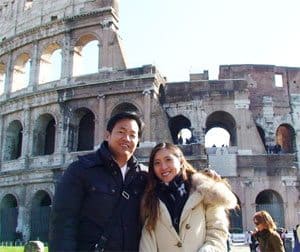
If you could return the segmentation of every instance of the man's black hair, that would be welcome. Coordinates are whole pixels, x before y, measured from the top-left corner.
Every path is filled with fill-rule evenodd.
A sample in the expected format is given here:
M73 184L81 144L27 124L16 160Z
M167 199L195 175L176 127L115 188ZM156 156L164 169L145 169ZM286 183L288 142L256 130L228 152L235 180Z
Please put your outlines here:
M140 139L141 138L144 126L144 122L142 120L136 113L130 112L120 112L120 113L113 115L109 120L107 124L106 130L109 132L113 132L112 131L117 122L121 121L119 120L128 119L134 120L137 122L139 129L138 135Z

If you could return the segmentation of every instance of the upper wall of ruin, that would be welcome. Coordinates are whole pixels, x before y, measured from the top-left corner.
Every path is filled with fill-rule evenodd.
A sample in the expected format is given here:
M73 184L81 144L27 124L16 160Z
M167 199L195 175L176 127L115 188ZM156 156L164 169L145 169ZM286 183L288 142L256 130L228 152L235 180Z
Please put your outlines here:
M43 26L55 21L69 19L75 16L82 15L86 15L93 13L107 10L111 10L116 20L118 20L118 0L50 0L52 1L44 0L0 0L0 21L1 25L0 36L0 43L11 37L16 36L21 33L23 33L36 27Z

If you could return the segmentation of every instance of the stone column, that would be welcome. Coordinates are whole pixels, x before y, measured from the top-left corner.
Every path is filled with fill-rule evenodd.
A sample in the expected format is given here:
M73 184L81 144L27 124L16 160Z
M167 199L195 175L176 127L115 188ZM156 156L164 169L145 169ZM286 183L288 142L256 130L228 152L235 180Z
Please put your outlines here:
M102 66L102 61L101 57L102 51L102 47L100 43L98 43L98 72L101 70Z
M56 123L56 128L57 142L56 147L57 147L55 152L64 155L65 150L65 146L66 132L68 131L64 131L64 114L66 113L63 113L58 119L58 121Z
M38 83L39 75L39 68L38 51L38 46L37 42L34 42L33 45L33 53L32 58L30 62L30 69L29 82L28 87L30 91L31 91L35 90Z
M241 200L241 210L243 214L242 219L243 217L243 228L245 229L249 229L252 225L251 220L252 222L252 217L251 217L255 212L256 208L255 210L256 205L255 202L251 202L252 197L251 197L253 193L254 183L251 179L245 179L244 181L240 181L240 184L243 191L243 197Z
M99 114L95 115L95 127L94 146L96 146L100 144L104 139L104 135L106 128L105 129L106 124L105 119L106 110L105 103L105 95L103 94L99 94L97 98L98 100L98 113Z
M25 160L26 167L23 167L26 169L28 165L29 157L32 151L32 145L30 140L31 118L31 113L30 108L28 105L24 108L23 113L24 120L23 131L23 136L22 151L21 156L26 159Z
M14 72L13 70L14 68L12 60L12 53L10 52L8 57L8 61L7 63L5 77L4 90L4 94L6 98L9 98L11 90L13 73Z
M24 242L25 241L28 241L30 237L30 204L26 204L27 192L27 187L25 184L21 184L19 193L20 199L18 209L17 225L16 230L17 232L21 232L23 237Z
M62 85L67 85L68 79L72 77L73 61L73 55L74 51L71 45L71 36L70 32L66 32L64 38L64 42L62 50L62 62L61 75Z
M150 130L151 126L151 93L152 89L146 89L143 91L144 99L144 117L145 127L144 134L143 138L145 142L150 142L151 140L151 134Z

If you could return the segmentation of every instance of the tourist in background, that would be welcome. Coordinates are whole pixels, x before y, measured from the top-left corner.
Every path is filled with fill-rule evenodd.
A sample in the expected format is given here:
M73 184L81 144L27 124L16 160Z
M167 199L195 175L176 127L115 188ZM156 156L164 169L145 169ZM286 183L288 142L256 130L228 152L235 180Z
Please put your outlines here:
M293 252L300 252L300 225L298 224L297 224L295 229L293 229L294 241L294 247Z
M145 222L140 243L140 252L174 252L178 251L201 252L207 251L222 252L227 250L226 242L228 237L228 226L229 222L226 210L236 207L237 203L236 198L230 189L229 185L222 178L216 179L210 178L195 170L186 160L181 150L175 145L168 143L162 143L155 146L151 153L149 163L149 177L142 203L141 213Z
M260 252L283 252L285 251L282 240L280 236L276 230L277 228L270 214L266 211L259 211L255 213L253 217L253 221L256 227L256 230L253 235L258 240Z

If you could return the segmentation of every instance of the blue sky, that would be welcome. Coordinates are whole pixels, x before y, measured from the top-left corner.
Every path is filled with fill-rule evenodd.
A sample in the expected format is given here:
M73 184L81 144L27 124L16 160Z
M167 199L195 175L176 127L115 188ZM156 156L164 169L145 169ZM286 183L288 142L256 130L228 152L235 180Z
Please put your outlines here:
M162 0L120 0L120 32L123 42L129 67L137 67L147 64L156 65L161 73L167 77L168 81L187 81L190 73L204 72L202 70L209 70L210 79L217 79L219 65L226 64L268 64L282 66L300 67L300 0L295 0Z

